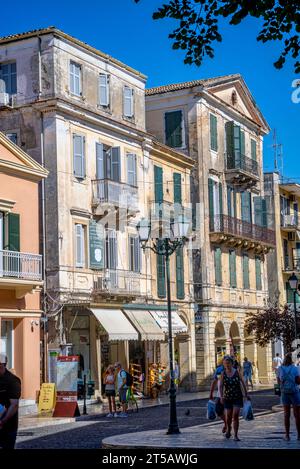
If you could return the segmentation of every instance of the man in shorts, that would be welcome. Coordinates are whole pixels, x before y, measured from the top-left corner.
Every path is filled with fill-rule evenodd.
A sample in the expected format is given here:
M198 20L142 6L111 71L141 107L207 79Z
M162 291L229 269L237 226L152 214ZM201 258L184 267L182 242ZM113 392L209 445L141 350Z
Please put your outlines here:
M115 365L115 369L117 372L117 385L119 397L122 407L122 411L119 415L119 417L128 417L127 410L127 401L126 399L128 387L126 384L127 376L127 374L125 370L120 362L116 362Z

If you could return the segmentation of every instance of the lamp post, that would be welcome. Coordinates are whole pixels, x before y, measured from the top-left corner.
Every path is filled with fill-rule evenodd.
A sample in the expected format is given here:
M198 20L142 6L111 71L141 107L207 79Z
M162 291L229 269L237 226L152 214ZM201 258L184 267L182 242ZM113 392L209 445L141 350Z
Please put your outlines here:
M295 336L296 340L298 338L297 321L297 313L296 298L298 286L298 279L294 272L289 278L288 280L290 288L293 290L294 307L295 323Z
M187 233L189 228L189 224L186 220L183 215L180 215L176 223L173 221L170 222L170 233L169 237L159 237L163 230L160 230L156 237L151 238L151 223L145 218L141 220L137 227L140 243L143 250L150 249L155 253L164 256L166 273L167 295L168 321L168 335L169 357L170 379L169 397L170 399L170 419L167 434L178 434L180 432L177 420L176 399L176 389L174 373L173 344L171 305L170 274L170 264L169 266L170 257L178 248L183 247L187 238ZM151 244L147 245L150 240Z

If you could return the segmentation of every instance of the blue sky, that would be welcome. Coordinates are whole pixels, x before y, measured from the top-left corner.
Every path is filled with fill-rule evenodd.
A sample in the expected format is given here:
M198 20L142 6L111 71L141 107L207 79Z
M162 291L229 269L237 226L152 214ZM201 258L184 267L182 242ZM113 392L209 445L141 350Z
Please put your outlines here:
M296 77L291 62L281 71L276 70L272 65L279 55L280 44L264 45L256 42L256 37L259 26L257 20L250 19L238 27L230 27L225 19L222 25L223 42L217 45L214 60L208 59L200 68L183 64L183 53L171 49L171 42L168 38L168 33L173 24L171 20L152 21L151 15L155 8L163 3L162 0L141 0L138 5L131 0L86 0L82 4L69 0L53 0L49 3L35 0L24 1L14 0L13 16L10 3L4 2L1 6L1 17L12 19L1 23L0 30L1 36L53 25L132 66L148 76L147 87L233 73L241 73L271 128L276 129L279 143L283 144L284 166L284 177L300 178L300 168L294 166L299 156L300 103L295 105L291 100L292 82ZM273 169L272 133L265 139L264 160L265 170L269 171Z

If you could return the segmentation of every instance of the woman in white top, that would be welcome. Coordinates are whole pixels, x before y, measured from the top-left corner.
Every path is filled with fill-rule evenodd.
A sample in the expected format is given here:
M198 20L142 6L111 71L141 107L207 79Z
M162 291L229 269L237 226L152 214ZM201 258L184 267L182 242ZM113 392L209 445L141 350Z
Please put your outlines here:
M109 409L109 413L106 417L116 417L117 415L116 411L115 394L115 381L114 366L111 365L107 367L104 383L105 381L105 392L106 396L108 399Z

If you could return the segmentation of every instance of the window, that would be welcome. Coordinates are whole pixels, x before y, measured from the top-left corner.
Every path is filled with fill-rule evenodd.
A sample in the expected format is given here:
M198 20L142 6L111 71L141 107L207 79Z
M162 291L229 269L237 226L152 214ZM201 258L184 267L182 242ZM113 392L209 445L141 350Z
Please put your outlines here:
M75 266L78 267L85 267L85 226L81 224L75 224Z
M73 170L75 177L82 179L86 178L85 177L85 137L80 135L74 134L73 135Z
M137 236L130 235L129 238L129 270L133 272L140 272L141 268L141 250L140 246L139 237Z
M16 66L16 62L11 62L13 63L1 64L0 65L0 92L8 93L9 95L13 95L17 93L17 83Z
M77 96L81 96L82 92L81 85L81 65L71 61L70 64L70 89L71 93Z
M111 147L105 146L101 143L96 142L96 179L109 179L118 182L120 181L121 171L121 162L120 147Z
M169 146L175 148L181 148L183 145L183 122L182 111L181 110L177 111L165 112L165 143Z
M236 254L234 250L230 250L229 253L229 264L230 282L230 286L231 288L235 288L237 287L236 270Z
M222 284L222 252L220 247L216 247L214 251L214 255L215 271L215 281L216 285L221 286Z
M243 280L243 287L244 289L248 289L250 288L249 273L249 258L247 254L243 254L242 259Z
M233 121L230 121L225 124L226 143L227 163L227 169L241 168L241 155L244 143L240 126L236 125Z
M251 139L251 158L256 161L257 159L257 145L255 140Z
M262 281L261 264L261 258L259 257L255 257L255 264L256 282L256 290L262 290Z
M132 186L137 186L137 166L136 155L131 153L127 153L127 183Z
M134 90L131 88L127 86L124 87L123 96L123 112L125 117L133 117L134 114L133 103Z
M8 359L7 368L10 369L14 367L13 352L14 347L13 340L13 320L9 320L3 319L1 321L1 352L6 355Z
M17 133L6 133L6 137L10 140L15 144L17 144Z
M209 207L210 227L212 230L216 227L220 228L220 224L222 220L223 210L223 200L222 183L215 180L211 178L208 178L208 185Z
M109 94L109 75L105 74L100 74L99 77L99 103L101 106L108 107L109 105L110 98Z
M217 118L215 115L211 114L210 115L210 146L211 150L217 151L218 149L218 143L217 124Z
M105 262L106 268L114 270L118 269L117 268L118 261L117 252L117 235L115 230L113 229L108 229L106 233L106 241L105 258Z
M183 299L185 298L184 277L184 263L183 248L181 247L176 250L176 293L177 299Z
M241 191L241 216L242 220L247 222L250 223L252 222L252 209L251 192L247 191L243 191L242 193Z

